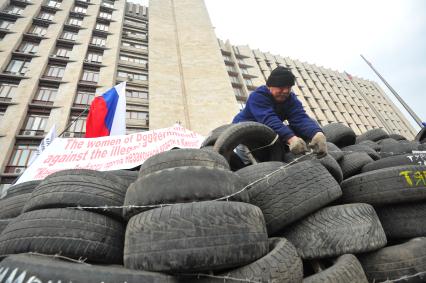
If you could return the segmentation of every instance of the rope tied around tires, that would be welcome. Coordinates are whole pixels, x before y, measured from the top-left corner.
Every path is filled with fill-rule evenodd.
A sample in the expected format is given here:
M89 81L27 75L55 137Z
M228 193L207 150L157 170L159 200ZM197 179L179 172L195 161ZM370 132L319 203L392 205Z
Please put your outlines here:
M278 139L279 137L279 135L276 135L274 139L268 144L267 145L256 148L253 149L248 151L248 153L250 153L266 148L273 146Z
M219 276L208 274L199 273L195 274L178 274L185 276L199 279L201 277L205 277L212 278L221 279L225 282L230 282L227 280L231 280L235 282L258 283L263 283L260 281L254 281L248 278L237 278L229 276ZM57 254L51 255L53 254L45 254L37 252L27 252L25 253L19 253L19 255L31 255L38 256L55 259L58 259L78 264L82 264L88 266L94 266L91 264L87 263L85 258L79 258L78 260ZM15 255L17 254L3 254L5 255L0 255L3 257Z
M420 156L426 158L426 151L425 151L422 153L415 153L409 152L405 153L397 152L391 152L381 151L376 153L379 153L377 154L384 153L391 155L394 155L411 154L418 156ZM364 152L368 154L368 152L366 151L345 151L341 150L339 151L329 151L327 152L336 153L348 153L346 154L355 153L359 153Z
M313 154L313 150L305 155L294 159L293 161L280 167L274 171L252 182L245 186L240 190L234 193L218 198L211 200L212 201L219 201L224 200L228 201L232 197L243 192L252 186L264 180L266 180L270 177L284 169L284 170L291 165L298 162L301 159ZM106 210L111 209L134 208L159 208L167 206L179 205L184 203L162 203L164 204L142 205L111 206L106 205L104 206L98 206L94 207L90 206L77 206L65 207L71 209L77 209L81 210L88 209L94 210L95 209L101 209ZM195 203L195 201L190 203Z
M257 283L263 283L260 281L255 281L248 278L237 278L229 276L220 276L202 273L182 273L181 276L190 277L199 279L201 277L213 278L217 279L221 279L226 283L228 279L236 282ZM86 259L80 258L78 260L74 259L58 254L53 255L49 254L45 254L37 252L29 252L25 253L19 253L25 255L32 255L45 257L64 260L75 263L89 266L93 265L88 263L87 264ZM420 272L410 275L405 275L399 278L390 280L383 281L380 283L391 283L405 281L408 279L414 278L419 276L426 275L426 272ZM0 255L4 257L14 255L12 254L6 254L4 255Z
M195 274L179 274L181 275L193 278L200 279L200 277L214 278L217 279L223 279L223 282L229 282L226 280L231 280L237 282L256 283L262 283L262 281L254 281L248 278L238 278L227 276L219 276L207 274L199 273Z
M384 283L388 283L395 282L406 281L408 279L416 277L423 275L426 275L426 272L418 272L418 273L411 275L405 275L400 278L396 279L388 280L382 282Z
M58 259L65 260L70 262L82 264L90 266L92 265L88 263L85 261L88 259L80 257L78 260L57 254L52 255L50 254L45 254L37 252L27 252L25 253L18 253L21 255L31 255L40 256ZM5 257L15 255L17 254L2 254L1 257Z

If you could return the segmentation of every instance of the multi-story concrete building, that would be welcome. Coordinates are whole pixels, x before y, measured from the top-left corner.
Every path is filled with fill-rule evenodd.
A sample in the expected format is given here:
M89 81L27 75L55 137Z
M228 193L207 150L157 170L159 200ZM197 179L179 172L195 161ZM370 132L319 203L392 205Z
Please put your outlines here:
M298 80L294 90L304 104L306 111L322 125L338 121L347 124L358 133L378 127L410 137L414 135L414 129L376 83L356 78L350 79L344 74L288 58L252 50L247 46L233 46L228 42L224 43L216 38L203 0L151 0L149 8L119 0L0 0L0 147L2 151L0 158L1 186L7 186L25 169L44 135L56 124L58 134L64 132L62 137L83 137L88 106L93 98L119 82L127 81L127 129L129 133L171 126L177 122L194 131L204 134L215 127L229 122L244 103L250 91L264 83L271 69L278 65L286 66L292 69Z
M341 122L352 128L357 135L374 128L382 128L391 133L397 133L410 138L414 137L415 131L413 127L399 110L390 100L377 83L352 76L346 73L342 73L289 58L262 52L258 50L252 50L247 46L232 46L229 42L219 41L221 50L236 97L240 107L244 107L247 96L257 86L264 84L271 70L279 66L289 67L296 77L296 85L292 88L304 106L307 113L322 125L334 122Z

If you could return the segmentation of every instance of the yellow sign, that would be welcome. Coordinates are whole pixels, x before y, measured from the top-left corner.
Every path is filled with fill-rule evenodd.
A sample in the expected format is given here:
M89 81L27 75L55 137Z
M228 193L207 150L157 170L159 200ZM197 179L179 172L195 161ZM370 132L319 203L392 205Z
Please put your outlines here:
M408 171L401 171L399 174L399 176L403 176L405 177L405 181L411 186L426 186L426 171L410 171L406 170Z

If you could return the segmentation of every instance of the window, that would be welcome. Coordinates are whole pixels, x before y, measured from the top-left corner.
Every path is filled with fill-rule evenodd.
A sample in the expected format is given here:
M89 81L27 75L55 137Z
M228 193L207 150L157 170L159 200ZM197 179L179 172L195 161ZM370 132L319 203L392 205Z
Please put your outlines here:
M18 50L21 52L25 53L29 53L33 54L37 52L39 44L39 43L34 42L30 41L23 41L19 47Z
M61 2L60 1L48 0L46 4L46 5L50 7L59 8L61 4Z
M57 94L57 90L56 88L44 87L39 87L39 88L35 97L33 101L36 102L40 101L47 102L53 102L55 99Z
M248 69L244 68L240 68L242 73L245 74L249 74Z
M148 98L148 92L144 91L128 90L126 90L126 96L130 98L149 99Z
M108 25L100 23L96 23L95 28L97 30L102 31L106 31L104 32L108 31L109 27Z
M61 36L62 39L70 40L75 41L77 36L77 32L69 31L64 30Z
M133 63L142 64L147 64L147 60L145 59L140 58L132 57L121 55L120 56L120 60L129 62Z
M146 23L142 23L134 21L127 19L126 19L123 21L127 24L133 25L143 29L147 28L147 24Z
M9 101L12 99L16 92L18 85L7 83L1 83L0 86L0 100Z
M230 56L228 55L222 55L225 61L229 61L232 62L232 60Z
M15 6L13 5L9 5L4 11L5 13L17 15L21 15L23 10L23 8L21 7Z
M106 44L106 38L98 37L95 36L93 37L92 38L91 44L98 46L100 46L104 47Z
M122 44L123 47L130 47L138 49L142 49L147 50L148 48L148 46L146 45L137 44L137 43L123 41Z
M148 119L148 114L147 112L137 111L128 111L130 110L126 111L126 118L129 119L146 120Z
M238 101L239 106L240 110L244 109L246 105L246 103L241 101Z
M2 120L7 109L7 106L1 105L0 108L0 124Z
M246 64L244 60L245 59L239 58L237 58L238 63L242 64Z
M0 20L0 29L2 29L9 30L9 29L13 23L12 21L2 20Z
M33 114L29 114L25 122L23 129L21 130L21 134L25 135L29 135L33 136L38 135L44 135L44 131L49 117L48 115Z
M237 73L237 72L234 66L226 65L226 69L230 72L232 72Z
M99 73L98 71L90 70L83 70L82 80L81 78L81 80L85 81L94 82L98 82L99 78Z
M59 57L69 58L69 53L73 50L65 47L58 46L55 51L55 55Z
M52 21L54 17L54 14L44 11L41 11L37 17L37 18L45 20Z
M8 173L18 173L16 174L22 173L27 166L34 154L35 156L38 146L39 145L23 144L17 144L19 145L15 145L15 146L10 159L6 167L5 172Z
M45 76L50 77L58 78L62 78L64 74L65 68L65 66L52 65L48 65L47 70L45 74Z
M36 25L34 25L30 28L29 33L37 35L42 36L46 35L47 31L47 27Z
M127 136L129 134L137 133L147 131L149 130L145 128L126 128L126 132Z
M230 76L230 78L231 82L239 84L240 83L237 77L233 76Z
M23 75L27 72L30 61L27 59L12 59L6 69L6 72L9 73Z
M75 6L73 10L73 12L82 14L86 14L87 12L87 8L80 6Z
M99 15L100 18L104 19L108 19L108 20L112 18L112 14L110 13L104 12L100 12Z
M245 82L247 86L253 86L253 81L252 83L251 79L245 79Z
M129 35L130 36L138 37L139 38L146 39L146 33L131 31L127 30L126 32L125 30L125 34Z
M74 122L70 127L68 130L68 132L70 132L79 134L81 135L73 135L74 137L83 136L82 133L83 135L86 131L86 121L87 117L77 117L80 116L76 114L72 114L69 121L70 124L73 120Z
M244 94L241 88L233 88L235 95L240 97L243 96L244 96Z
M75 18L71 17L68 19L68 23L69 25L80 26L82 25L82 20L78 18Z
M120 77L125 77L131 80L147 80L147 75L133 73L120 71L118 73L119 78Z
M92 102L95 97L95 93L93 92L81 90L78 90L74 102L74 104L79 105L88 105Z
M90 52L87 55L86 60L87 60L91 62L101 63L102 61L102 55L104 54L100 53Z

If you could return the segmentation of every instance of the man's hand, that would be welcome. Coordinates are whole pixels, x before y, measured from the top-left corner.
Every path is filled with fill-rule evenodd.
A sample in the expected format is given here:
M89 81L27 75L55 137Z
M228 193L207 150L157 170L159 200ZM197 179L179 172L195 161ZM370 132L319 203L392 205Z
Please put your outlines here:
M303 154L307 152L308 151L307 148L306 144L304 140L296 136L294 136L289 139L288 140L287 142L289 146L290 151L294 154L298 155L299 154Z
M318 157L322 157L326 155L327 153L327 148L326 139L325 135L321 132L317 132L314 136L309 144L309 146Z

